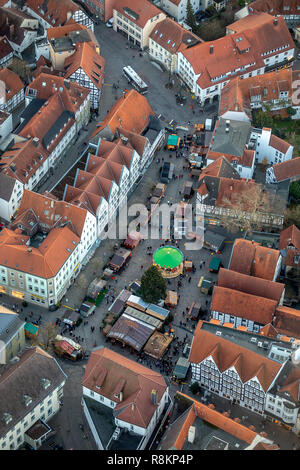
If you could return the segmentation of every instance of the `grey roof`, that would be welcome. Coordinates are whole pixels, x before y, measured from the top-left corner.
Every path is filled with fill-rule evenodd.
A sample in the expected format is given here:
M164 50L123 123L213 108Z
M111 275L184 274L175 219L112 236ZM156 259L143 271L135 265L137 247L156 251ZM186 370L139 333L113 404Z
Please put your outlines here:
M5 173L0 173L0 198L6 201L9 201L11 197L16 182L15 178L9 176L4 174Z
M123 342L131 346L138 351L140 351L154 331L155 327L145 323L138 319L132 317L126 314L122 314L106 336L110 338L114 338Z
M111 437L115 429L113 409L86 396L82 397L87 407L96 431L104 449L106 450L108 445L108 450L136 450L142 440L142 436L134 434L130 431L125 432L121 431L119 438L115 441L111 439Z
M230 434L230 433L218 428L217 429L207 422L198 417L197 416L192 425L195 427L195 439L193 443L189 443L187 439L184 444L182 450L217 450L216 446L212 445L213 442L223 441L229 446L228 450L242 450L248 447L248 443L237 438Z
M272 213L281 215L283 216L287 206L289 195L289 180L288 180L275 184L263 184L264 188L269 195L270 201L270 205L272 208Z
M244 151L245 146L248 142L251 126L250 122L239 121L235 121L231 120L229 126L229 132L226 132L226 119L220 118L218 127L216 129L215 134L214 141L211 147L211 151L225 153L237 156L242 156Z
M179 358L174 369L173 374L174 375L181 379L185 378L189 368L190 364L190 363L187 359L183 357L179 357Z
M9 430L26 415L27 415L56 388L65 381L66 376L54 358L40 348L28 348L19 355L19 362L12 365L10 364L1 369L0 380L0 437L6 435ZM4 413L10 414L12 419L7 425L3 419ZM27 407L24 402L24 395L28 396L33 400ZM48 379L51 385L45 389L42 384L42 379Z
M128 306L125 311L124 313L125 313L148 324L158 329L162 326L162 321L137 309Z
M21 320L17 314L1 313L0 314L0 340L7 344L10 340L15 334L17 332L25 325L25 322Z
M287 351L290 350L292 353L292 347L291 343L283 342L276 338L272 338L265 336L262 337L259 333L243 331L232 328L228 329L228 328L221 325L217 325L207 322L203 322L202 329L216 335L217 331L221 332L221 337L235 344L258 354L264 357L268 357L269 359L274 360L268 356L270 356L270 351L273 344ZM258 342L263 342L263 347L258 346ZM256 342L250 342L251 338L256 338Z
M149 115L149 121L148 128L154 130L158 131L158 132L162 130L163 127L161 122L159 118L155 116L151 115Z
M225 239L226 238L217 233L207 230L206 230L204 234L204 239L205 243L211 244L218 247L220 249L224 243Z
M35 98L30 102L28 106L26 106L20 116L21 120L22 121L18 127L15 132L17 134L22 130L34 115L36 114L46 101L45 99L41 99Z
M43 145L46 150L47 148L55 138L55 136L59 134L63 128L70 118L74 117L74 113L67 110L64 110L58 118L53 125L44 136L42 140Z
M160 450L170 450L175 448L174 445L178 436L187 417L193 405L191 405L179 416L168 426L168 429L163 436L159 449Z

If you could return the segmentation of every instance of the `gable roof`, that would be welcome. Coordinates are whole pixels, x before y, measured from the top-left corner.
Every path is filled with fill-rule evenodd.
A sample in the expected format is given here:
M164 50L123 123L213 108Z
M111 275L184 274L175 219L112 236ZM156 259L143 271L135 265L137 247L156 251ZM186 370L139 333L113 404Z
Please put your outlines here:
M273 15L300 15L299 4L298 0L256 0L251 3L248 7L250 14L258 12L266 12ZM284 8L288 6L290 8L287 10Z
M256 76L242 79L238 77L233 78L222 90L219 111L220 116L224 115L227 111L245 112L250 119L252 115L251 100L254 97L259 97L261 103L280 99L280 91L288 91L290 97L292 94L292 69L283 69Z
M98 348L91 353L82 382L83 386L117 403L114 409L118 419L146 429L150 421L157 408L160 401L167 388L165 381L162 375L135 362L107 348ZM151 400L151 391L157 390L157 403L155 406ZM122 391L122 401L114 396L116 392Z
M24 84L21 80L17 74L5 67L1 69L0 70L0 81L2 81L5 83L6 97L6 102L7 102L14 97L13 96L20 92L24 88Z
M149 123L149 116L155 114L146 98L135 90L131 89L126 93L124 97L119 98L101 123L100 122L93 134L92 137L96 136L100 131L108 127L114 135L116 132L117 128L121 127L123 129L140 135L146 128Z
M276 27L273 23L273 16L261 13L253 17L248 15L245 19L227 26L227 32L235 32L216 40L203 43L186 50L182 53L191 64L192 64L195 74L200 75L196 83L203 89L207 88L216 83L211 80L216 79L251 63L253 65L247 69L248 72L265 66L262 55L271 50L287 45L283 50L289 49L294 47L294 43L283 17L278 18L278 23ZM221 79L224 80L229 78L227 76ZM244 73L239 71L238 74Z
M203 169L199 178L199 180L201 180L206 176L222 177L229 178L240 179L240 177L237 171L235 170L227 159L226 156L223 155L218 157L215 161L210 164L204 169ZM207 159L209 154L208 152L207 157Z
M265 393L271 385L276 376L281 369L282 365L250 350L242 347L214 334L204 330L201 327L201 322L199 322L195 331L189 358L189 362L198 364L211 355L220 372L223 372L234 365L243 383L247 382L252 378L257 377ZM239 364L236 363L238 359Z
M1 161L2 165L1 172L6 175L18 180L24 184L29 181L32 176L48 157L49 153L45 150L40 141L34 143L33 138L29 138L28 140L24 140L20 142L17 142L10 148L3 153Z
M13 53L13 49L5 36L4 36L0 38L0 59L2 59L9 55Z
M65 0L62 2L59 0L27 0L27 6L31 9L48 23L52 26L62 26L66 24L72 17L76 11L80 10L82 9L71 0ZM83 9L82 11L83 15L84 13Z
M284 162L273 165L273 169L276 180L278 182L284 181L288 179L300 177L300 157L296 157L298 158L293 158Z
M277 301L255 295L250 294L240 291L218 286L215 286L210 307L211 311L215 311L247 319L260 324L266 324L271 322L278 303Z
M217 286L239 291L256 296L265 298L279 302L283 294L284 289L286 285L276 282L275 282L257 277L247 275L228 269L221 268L219 272Z
M9 177L11 176L4 174L6 173L1 172L0 175L0 199L2 199L8 202L11 198L16 182L15 178Z
M244 274L254 276L272 281L275 274L280 255L280 251L264 247L253 241L244 239L236 239L233 246L229 267L229 269Z
M50 394L54 390L65 381L66 376L54 358L40 348L37 347L26 350L19 354L19 360L16 364L6 366L0 376L0 395L6 399L0 400L0 436L3 437L19 422ZM4 412L12 415L12 421L7 425L3 419ZM24 401L24 395L28 395L32 399L32 403L26 407ZM50 385L46 390L43 386L42 379L49 379Z
M288 336L300 339L300 311L296 309L284 306L278 306L275 313L275 318L273 324L276 329L281 333Z
M75 53L66 58L64 66L65 70L65 78L71 77L77 70L82 69L92 82L96 88L101 89L104 76L105 63L105 59L97 53L96 49L90 44L86 42L82 43L76 44L76 49Z
M294 246L296 249L300 251L300 230L294 225L292 225L287 228L286 229L281 231L280 236L279 248L282 249L286 248L290 245Z
M123 15L129 20L133 22L143 29L144 27L151 18L155 17L160 14L166 16L163 12L152 3L147 0L131 0L129 4L127 0L118 0L113 4L113 9L119 11Z
M46 279L54 277L80 242L80 239L69 227L65 226L61 228L53 228L48 234L44 240L38 248L32 246L29 251L26 243L31 238L25 235L18 234L6 228L0 232L0 264L4 266L37 276Z
M174 54L178 51L181 51L198 43L203 42L199 37L188 31L182 26L171 18L167 18L158 23L153 29L149 37L170 53Z
M35 95L35 99L49 100L50 97L57 94L62 101L65 109L71 112L76 113L79 109L90 93L89 89L80 85L75 82L67 80L63 77L45 73L40 73L27 87L25 95L28 97L32 96L33 91Z

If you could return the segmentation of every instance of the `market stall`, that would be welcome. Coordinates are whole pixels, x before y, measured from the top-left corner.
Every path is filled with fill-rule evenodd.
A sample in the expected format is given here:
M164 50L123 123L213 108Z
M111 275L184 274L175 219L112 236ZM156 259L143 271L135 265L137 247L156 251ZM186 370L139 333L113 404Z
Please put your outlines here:
M130 250L134 249L139 244L142 237L141 233L136 231L131 231L128 236L124 243L124 246Z
M131 251L124 249L119 249L113 256L109 263L108 263L111 268L114 272L118 272L120 269L124 267L126 263L128 263L131 256Z
M155 359L161 359L169 346L173 339L173 336L168 334L169 333L164 333L164 334L157 331L155 331L151 336L145 345L143 350L146 354Z
M167 291L167 295L164 303L166 307L172 308L176 306L178 302L178 296L177 292L169 290Z

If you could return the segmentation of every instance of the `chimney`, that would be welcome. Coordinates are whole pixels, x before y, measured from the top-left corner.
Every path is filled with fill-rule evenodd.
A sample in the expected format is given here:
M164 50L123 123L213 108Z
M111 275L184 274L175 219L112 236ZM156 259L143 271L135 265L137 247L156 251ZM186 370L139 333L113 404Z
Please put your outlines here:
M64 83L65 87L68 89L70 89L70 81L66 79L65 78Z
M157 403L157 390L154 390L154 388L151 392L151 401L153 405L156 405Z
M276 26L278 25L278 19L276 18L274 18L273 22L275 27Z
M33 143L36 148L38 147L39 142L39 138L38 137L34 137L33 139Z
M131 407L133 412L135 409L135 403L133 402Z
M31 253L32 252L32 248L30 247L28 247L27 250L28 253Z
M214 48L214 47L212 44L210 47L210 54L213 54Z

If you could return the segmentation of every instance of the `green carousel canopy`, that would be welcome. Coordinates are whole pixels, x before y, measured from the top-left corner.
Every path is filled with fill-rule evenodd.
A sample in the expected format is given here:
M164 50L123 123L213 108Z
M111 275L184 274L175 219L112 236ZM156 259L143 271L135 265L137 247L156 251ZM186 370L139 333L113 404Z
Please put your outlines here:
M156 250L153 256L154 263L160 266L161 268L172 269L177 267L182 263L183 259L183 255L181 251L177 248L172 246L163 246L165 247L161 247Z

